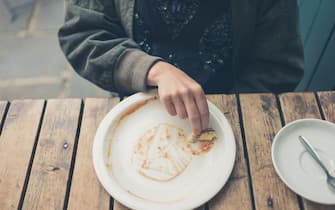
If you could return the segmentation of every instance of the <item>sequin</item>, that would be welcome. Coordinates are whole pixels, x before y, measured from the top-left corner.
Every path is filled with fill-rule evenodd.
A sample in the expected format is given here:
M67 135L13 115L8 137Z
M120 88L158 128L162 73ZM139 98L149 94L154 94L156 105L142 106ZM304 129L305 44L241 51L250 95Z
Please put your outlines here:
M136 34L138 41L138 43L142 50L150 54L152 50L151 43L151 33L147 26L141 17L138 13L134 13L134 25L137 30L143 32L143 33Z
M176 0L155 0L155 8L158 13L162 18L162 19L168 26L172 39L176 39L180 34L184 27L193 19L199 8L200 2L200 0L182 0L184 1Z
M231 17L230 13L226 13L219 17L216 21L206 29L203 35L200 40L199 48L201 53L201 58L206 65L210 65L211 68L203 68L214 72L213 69L221 69L225 65L226 61L231 59L232 51L232 40L231 33L232 35L231 21Z

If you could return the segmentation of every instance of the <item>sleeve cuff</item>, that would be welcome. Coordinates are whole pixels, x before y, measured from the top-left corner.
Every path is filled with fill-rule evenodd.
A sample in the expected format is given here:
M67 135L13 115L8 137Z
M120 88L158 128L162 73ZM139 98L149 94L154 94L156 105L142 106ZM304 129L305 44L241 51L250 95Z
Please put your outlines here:
M154 56L149 55L146 53L138 49L126 49L121 55L117 63L116 68L114 72L114 80L115 88L118 92L125 93L132 93L142 91L147 91L148 87L146 84L146 80L147 74L151 67L157 62L162 60L162 58Z

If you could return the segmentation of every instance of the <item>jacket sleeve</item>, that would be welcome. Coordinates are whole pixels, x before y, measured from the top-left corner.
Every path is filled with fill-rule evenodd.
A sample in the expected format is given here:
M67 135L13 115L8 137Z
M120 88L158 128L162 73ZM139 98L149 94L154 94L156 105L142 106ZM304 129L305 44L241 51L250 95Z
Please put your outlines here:
M234 90L231 92L272 92L277 93L291 91L295 88L303 76L304 62L303 48L299 31L297 0L262 0L258 8L258 15L255 28L254 40L251 52L250 58L245 66L239 70Z
M131 39L126 35L118 17L117 16L113 0L68 0L66 3L66 11L65 22L58 32L59 42L63 51L71 65L78 74L102 88L109 91L113 91L126 94L146 90L146 76L148 71L153 64L161 58L151 56L140 50L139 46Z

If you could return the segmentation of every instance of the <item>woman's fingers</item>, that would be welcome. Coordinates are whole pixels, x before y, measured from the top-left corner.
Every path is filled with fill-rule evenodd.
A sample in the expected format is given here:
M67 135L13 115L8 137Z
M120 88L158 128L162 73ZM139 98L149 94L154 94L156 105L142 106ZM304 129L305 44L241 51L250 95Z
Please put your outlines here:
M199 111L196 103L192 94L186 94L188 95L184 95L185 105L186 110L188 115L188 119L189 119L193 134L197 136L198 134L199 136L202 130L203 130L202 127L201 119Z
M174 95L172 98L173 103L178 116L182 119L184 119L188 117L185 107L184 102L179 95Z
M206 129L208 125L209 118L207 101L204 94L203 90L200 85L181 70L168 63L164 62L157 62L151 69L148 73L147 80L147 85L158 86L158 90L160 98L162 102L165 106L168 113L172 115L178 115L181 119L189 118L193 134L198 135L200 134L202 130Z
M179 88L176 90L171 92L167 92L161 95L161 99L167 110L169 114L173 115L173 116L177 115L183 119L188 118L194 135L199 135L203 129L207 129L208 125L209 118L209 114L207 102L206 98L200 85L196 84L192 84L185 87Z
M173 102L171 97L169 96L163 96L162 98L161 96L161 101L162 101L165 107L169 114L173 116L177 115L177 113Z
M208 128L209 118L209 113L208 104L204 93L201 87L200 86L196 89L199 89L200 87L200 91L196 91L195 96L195 100L199 111L201 122L201 126L202 130L204 130Z

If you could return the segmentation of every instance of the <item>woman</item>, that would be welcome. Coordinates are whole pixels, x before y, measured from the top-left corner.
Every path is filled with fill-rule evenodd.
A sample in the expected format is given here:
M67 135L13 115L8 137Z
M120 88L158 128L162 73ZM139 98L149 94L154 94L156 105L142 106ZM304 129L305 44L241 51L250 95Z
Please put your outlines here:
M208 108L204 93L265 92L275 92L292 91L300 80L303 74L303 51L298 28L298 21L297 2L293 0L168 0L68 0L66 8L66 18L65 23L59 31L59 38L62 49L73 67L80 75L106 90L127 94L146 90L152 87L158 87L159 95L167 110L172 115L177 115L182 118L189 118L193 133L197 135L208 126Z

